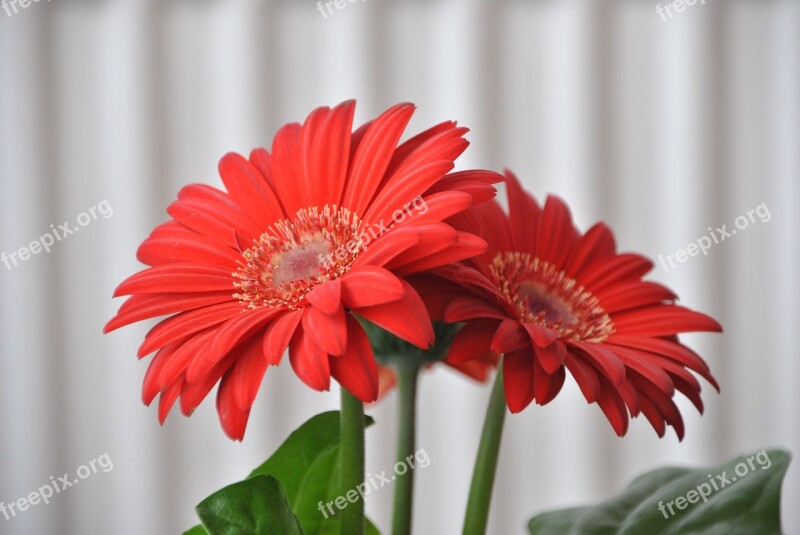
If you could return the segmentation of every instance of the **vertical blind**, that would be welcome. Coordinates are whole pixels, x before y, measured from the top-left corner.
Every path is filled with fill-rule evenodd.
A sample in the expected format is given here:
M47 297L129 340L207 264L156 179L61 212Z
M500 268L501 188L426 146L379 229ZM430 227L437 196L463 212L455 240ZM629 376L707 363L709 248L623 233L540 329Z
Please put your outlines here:
M652 1L363 0L323 17L314 1L244 1L53 0L0 15L0 251L14 252L63 222L100 214L41 254L0 269L0 501L8 503L106 453L114 466L1 523L2 534L177 534L195 523L193 506L212 491L245 475L307 417L337 405L336 392L319 394L301 385L287 365L268 370L243 444L224 438L210 398L188 419L174 413L160 429L154 409L141 406L139 391L146 365L134 356L148 325L137 325L103 337L100 329L121 303L110 300L115 283L138 269L134 249L166 215L165 209L180 187L192 181L220 185L215 164L222 154L270 144L274 131L285 122L302 120L312 108L356 97L361 123L399 100L418 105L411 130L452 118L469 127L471 144L459 167L512 168L540 199L550 192L566 198L581 229L602 218L615 229L620 249L667 256L763 204L770 213L709 250L669 269L657 266L651 276L677 290L685 305L711 313L725 325L725 335L687 335L686 342L706 356L722 387L721 395L705 384L706 414L701 418L684 399L687 439L658 438L643 418L635 419L627 437L618 439L596 406L588 406L573 382L547 407L532 407L507 422L489 533L522 533L528 517L543 510L601 500L621 490L636 474L666 464L717 464L734 455L772 446L800 452L799 282L800 2L709 0L662 20ZM416 534L458 533L488 389L440 367L424 375L421 385L419 442L431 464L417 471ZM368 471L374 474L393 467L395 397L368 408L378 423L368 431ZM800 530L800 478L795 465L786 479L783 515L787 534ZM367 513L387 529L393 489L385 488L368 497ZM113 215L101 215L98 206L111 207Z

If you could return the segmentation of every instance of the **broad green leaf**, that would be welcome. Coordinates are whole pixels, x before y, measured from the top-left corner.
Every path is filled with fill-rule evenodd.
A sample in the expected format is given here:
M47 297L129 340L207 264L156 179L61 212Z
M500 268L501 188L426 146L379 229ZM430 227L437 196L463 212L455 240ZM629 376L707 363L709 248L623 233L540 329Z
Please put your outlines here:
M306 473L318 456L324 452L331 446L339 443L339 425L340 419L338 411L331 411L314 416L293 432L269 458L252 472L248 477L253 477L259 475L271 475L278 479L282 484L290 503L294 502ZM366 416L366 426L374 424L372 417Z
M337 442L316 458L309 468L303 480L293 507L307 535L339 535L339 522L338 509L333 505L329 508L325 505L339 495L339 445Z
M780 535L780 488L790 461L790 454L780 450L762 450L754 454L740 457L720 466L700 469L662 468L638 477L618 496L594 506L573 508L543 513L530 520L528 528L533 535Z
M272 534L291 535L303 535L303 531L297 519L292 512L283 489L279 481L272 476L257 476L224 488L205 499L196 508L197 512L210 535Z
M291 434L287 439L268 459L252 472L245 481L225 488L198 505L198 509L214 497L229 489L238 490L242 484L268 476L277 480L281 489L284 502L302 529L304 535L338 535L339 525L338 517L324 509L324 505L337 498L341 491L338 487L339 473L339 441L340 419L338 410L314 416ZM237 509L222 520L229 522L239 521L235 515L250 513ZM202 526L198 526L183 535L207 535ZM367 535L380 535L374 525L367 519ZM205 513L210 518L225 512L221 510L209 510ZM209 520L201 514L210 535L218 535L210 528ZM373 420L366 416L366 426L372 425ZM244 530L240 533L262 533Z
M207 530L201 525L197 525L183 533L182 535L209 535Z
M340 466L338 462L340 448L337 443L319 456L309 469L299 491L297 498L292 507L307 535L339 535L339 509L334 501L340 494L339 484ZM380 535L378 530L368 518L366 524L366 535ZM345 494L344 501L339 499L339 504L346 504L345 507L351 504ZM364 499L359 495L351 494L351 499Z

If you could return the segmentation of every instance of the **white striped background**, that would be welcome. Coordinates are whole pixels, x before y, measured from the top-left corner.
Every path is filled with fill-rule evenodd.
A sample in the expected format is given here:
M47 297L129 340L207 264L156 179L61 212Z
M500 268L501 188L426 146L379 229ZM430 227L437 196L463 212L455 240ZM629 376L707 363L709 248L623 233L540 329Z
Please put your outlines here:
M643 418L635 420L627 437L619 440L596 407L588 407L571 382L551 406L533 408L507 421L490 534L523 534L525 521L536 511L600 500L621 490L634 475L668 463L715 464L737 454L775 445L800 453L800 369L798 216L800 156L800 3L793 1L708 0L662 23L651 0L433 1L371 0L353 3L324 20L312 0L246 1L41 0L10 18L0 11L0 251L11 252L107 198L115 213L10 271L0 266L0 501L10 502L107 451L115 467L8 521L0 516L0 534L175 534L195 523L193 506L212 491L245 475L307 417L337 405L337 393L317 394L301 385L287 365L270 371L255 405L244 444L230 442L221 434L211 398L188 420L174 413L162 430L138 397L146 363L135 360L136 347L150 325L137 325L105 337L99 331L120 304L109 299L114 285L139 268L133 254L183 184L200 181L219 185L215 163L224 152L267 145L281 123L302 119L314 107L357 97L359 122L404 99L418 104L413 130L450 118L470 126L472 144L460 167L513 168L539 197L553 191L568 200L582 229L603 218L615 228L621 249L668 254L766 201L773 216L668 273L658 267L653 276L677 289L685 304L716 315L727 329L725 336L693 335L686 339L706 355L723 388L721 396L706 387L707 414L701 419L686 402L687 439L657 438ZM421 387L419 443L429 454L431 465L417 473L416 534L458 534L488 389L439 369L425 377ZM370 410L379 424L368 431L368 469L374 473L392 467L396 400L392 397ZM795 465L786 479L783 512L786 533L800 533L800 479ZM368 512L387 533L393 491L385 488L368 499Z

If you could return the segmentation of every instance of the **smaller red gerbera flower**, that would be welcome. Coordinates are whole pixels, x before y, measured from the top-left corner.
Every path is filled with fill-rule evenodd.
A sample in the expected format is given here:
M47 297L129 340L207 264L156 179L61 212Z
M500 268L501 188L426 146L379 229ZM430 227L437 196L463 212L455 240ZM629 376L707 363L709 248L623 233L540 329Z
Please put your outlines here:
M439 283L439 294L425 293L427 300L436 300L446 322L466 322L453 341L447 360L452 363L469 362L490 352L504 353L503 378L508 408L518 413L534 401L543 406L558 394L569 370L589 403L598 403L619 436L626 434L629 417L643 413L661 437L668 423L682 439L685 425L673 398L676 389L685 394L702 413L701 386L690 369L719 389L704 360L678 341L677 334L692 331L722 331L714 319L675 304L677 296L664 286L641 279L654 265L641 255L617 253L613 235L607 226L600 222L583 235L574 227L568 207L558 197L550 196L542 207L522 189L514 174L506 173L509 209L508 216L494 200L475 207L450 219L455 227L484 238L490 244L487 252L471 259L435 270L436 274L458 285L446 292ZM414 285L422 291L419 280Z

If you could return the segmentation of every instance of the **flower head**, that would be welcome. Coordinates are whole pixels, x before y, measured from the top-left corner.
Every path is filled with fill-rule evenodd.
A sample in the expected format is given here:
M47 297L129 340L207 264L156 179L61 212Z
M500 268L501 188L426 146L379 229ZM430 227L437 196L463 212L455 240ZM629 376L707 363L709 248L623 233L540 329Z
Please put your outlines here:
M574 227L568 207L558 198L550 195L543 206L523 190L513 173L506 173L510 213L506 214L496 202L484 203L450 219L456 228L481 236L490 244L485 254L434 271L458 286L456 290L432 295L447 322L467 322L454 339L447 359L454 363L469 362L490 352L503 353L503 377L507 403L512 412L520 412L533 401L545 405L558 394L569 370L588 402L598 403L619 436L626 434L629 417L643 413L661 437L667 424L672 425L680 439L684 434L683 420L673 400L676 389L686 395L702 413L701 386L690 369L718 387L704 360L678 341L677 334L693 331L722 331L714 319L675 304L677 296L664 286L641 279L654 265L641 255L617 253L613 235L607 226L599 222L583 235Z
M131 295L106 327L106 332L143 319L169 315L149 332L139 351L140 357L156 352L144 379L143 400L147 405L160 395L159 417L162 422L178 397L182 411L188 416L218 382L217 408L224 431L233 439L242 439L253 401L268 365L278 365L287 347L292 368L300 379L316 390L328 390L331 376L363 401L372 401L378 396L378 371L368 339L353 312L423 349L434 341L431 323L420 296L400 277L469 257L486 249L484 241L441 221L495 195L491 184L502 179L498 174L482 170L451 173L453 162L466 148L465 129L447 121L397 145L415 108L409 104L398 104L353 132L354 101L314 110L303 124L287 124L277 132L271 150L255 149L248 159L232 152L221 159L219 169L226 191L199 184L185 186L167 210L174 219L156 228L138 250L138 259L151 267L131 276L118 287L114 296Z

